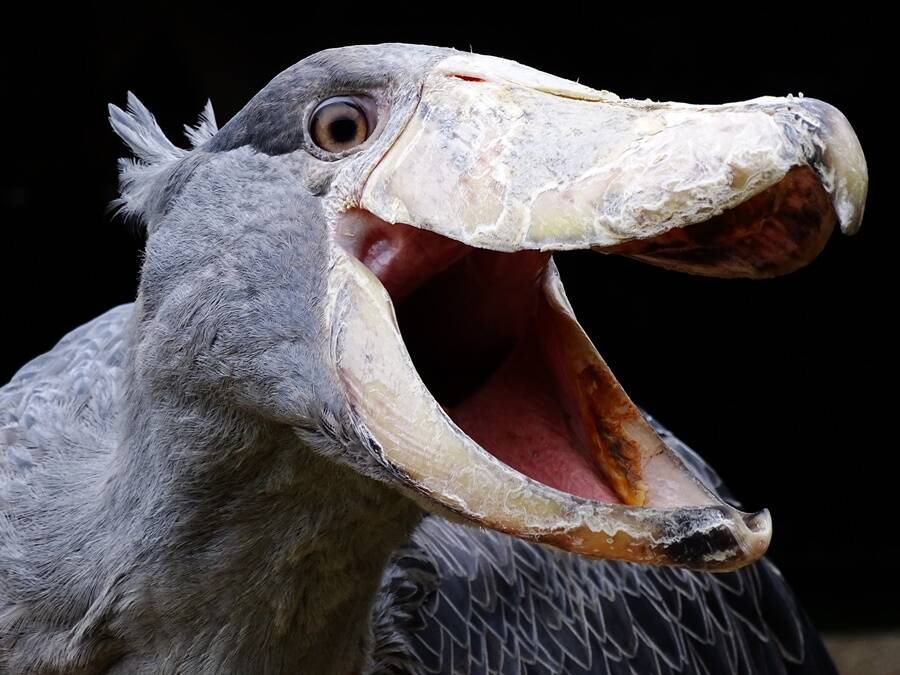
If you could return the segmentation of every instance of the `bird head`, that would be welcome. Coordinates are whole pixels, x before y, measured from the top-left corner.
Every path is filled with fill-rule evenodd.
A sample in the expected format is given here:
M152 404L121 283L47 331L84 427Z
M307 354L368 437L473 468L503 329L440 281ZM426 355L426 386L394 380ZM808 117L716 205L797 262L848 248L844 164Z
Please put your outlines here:
M121 208L146 222L148 237L139 294L137 371L160 388L289 427L311 450L398 490L432 511L592 557L727 571L763 555L772 536L769 514L745 514L720 499L660 438L620 385L576 320L552 258L554 251L585 249L628 256L681 271L712 276L767 277L789 272L815 258L836 224L850 234L860 225L867 188L866 164L858 140L844 116L826 103L802 97L771 98L714 106L627 100L505 60L412 44L338 48L311 56L281 73L219 130L208 107L187 151L170 144L146 109L132 96L127 112L111 106L112 125L138 158L123 164Z

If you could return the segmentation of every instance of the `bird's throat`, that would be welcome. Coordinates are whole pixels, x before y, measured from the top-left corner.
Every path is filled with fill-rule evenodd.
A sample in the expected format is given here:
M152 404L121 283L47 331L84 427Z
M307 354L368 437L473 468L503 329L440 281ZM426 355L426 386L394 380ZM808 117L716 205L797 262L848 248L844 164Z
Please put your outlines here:
M110 565L127 568L128 594L137 600L117 622L158 641L149 651L166 654L189 672L202 672L213 658L221 661L211 672L297 672L336 673L359 672L371 652L371 608L389 555L408 538L420 517L419 508L397 492L307 448L289 428L229 422L217 417L212 408L194 411L192 428L168 428L168 446L147 435L117 458L123 480L108 482L107 508L120 511L115 520L125 527L142 529L139 549ZM146 418L160 412L158 403L144 407L144 429L161 427ZM168 628L161 632L151 621L164 616ZM138 668L140 655L130 665Z

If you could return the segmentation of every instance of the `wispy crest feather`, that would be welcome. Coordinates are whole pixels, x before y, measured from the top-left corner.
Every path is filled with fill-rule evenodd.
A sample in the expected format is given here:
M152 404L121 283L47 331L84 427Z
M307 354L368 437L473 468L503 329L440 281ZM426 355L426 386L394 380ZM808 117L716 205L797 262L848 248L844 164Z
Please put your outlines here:
M167 138L153 115L132 92L128 92L126 110L109 103L109 120L112 128L128 147L135 159L123 158L119 160L120 196L110 204L113 210L126 216L137 216L148 219L162 201L165 181L158 180L168 174L177 162L190 154L190 150L177 147ZM211 102L207 101L196 126L185 125L185 132L191 144L191 149L196 149L213 137L218 130Z
M207 142L217 133L218 129L211 101L207 100L203 110L200 115L198 122L194 127L187 125L184 126L185 133L191 144L192 148L197 148Z

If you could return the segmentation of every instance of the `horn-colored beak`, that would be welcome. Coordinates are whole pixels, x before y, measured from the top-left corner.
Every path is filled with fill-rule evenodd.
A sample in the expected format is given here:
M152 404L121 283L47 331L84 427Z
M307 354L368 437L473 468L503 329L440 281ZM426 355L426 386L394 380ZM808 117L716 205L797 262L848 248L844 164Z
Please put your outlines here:
M622 389L575 319L548 251L589 248L627 254L671 267L705 274L763 276L789 271L815 257L837 220L850 234L860 226L867 188L866 160L848 121L831 105L805 98L762 98L735 104L704 106L625 100L503 60L457 54L440 62L425 79L417 109L366 180L357 210L342 213L332 295L335 363L358 423L379 458L415 498L482 525L591 556L719 570L738 568L764 554L771 536L769 513L743 514L717 497L654 431Z
M815 219L831 220L831 203L845 233L855 233L861 221L867 188L867 171L862 149L848 121L836 108L815 99L768 97L713 107L626 100L499 59L461 54L442 61L425 81L418 109L388 154L380 162L367 181L360 205L384 220L429 229L472 246L500 251L602 248L653 238L678 228L710 220L779 185L794 168L807 167L830 198L816 205ZM784 185L785 199L809 186ZM754 223L767 214L757 213Z

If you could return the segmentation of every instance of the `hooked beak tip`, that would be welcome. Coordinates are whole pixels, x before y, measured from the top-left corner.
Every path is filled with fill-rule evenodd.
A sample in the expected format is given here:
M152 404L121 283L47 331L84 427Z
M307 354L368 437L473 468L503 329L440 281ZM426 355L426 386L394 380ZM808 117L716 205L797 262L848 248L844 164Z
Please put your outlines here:
M860 141L846 116L831 104L816 99L802 98L800 102L801 107L812 115L818 127L817 139L821 145L809 162L820 176L823 184L831 195L843 234L855 235L861 226L868 189L868 173L866 160Z
M745 523L750 531L756 534L761 534L770 533L772 526L772 520L768 509L764 509L754 514L747 514L745 517Z

